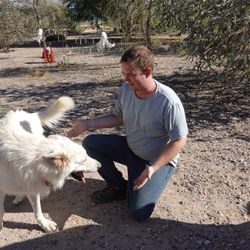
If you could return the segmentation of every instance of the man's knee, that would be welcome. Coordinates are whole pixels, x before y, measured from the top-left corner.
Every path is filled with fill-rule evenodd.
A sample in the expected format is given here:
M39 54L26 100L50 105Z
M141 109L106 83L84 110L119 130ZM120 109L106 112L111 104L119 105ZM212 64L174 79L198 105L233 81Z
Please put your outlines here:
M154 210L155 206L155 204L150 204L148 205L147 205L143 207L138 209L137 207L137 209L133 208L129 208L129 216L135 220L139 222L142 222L149 218L152 214Z

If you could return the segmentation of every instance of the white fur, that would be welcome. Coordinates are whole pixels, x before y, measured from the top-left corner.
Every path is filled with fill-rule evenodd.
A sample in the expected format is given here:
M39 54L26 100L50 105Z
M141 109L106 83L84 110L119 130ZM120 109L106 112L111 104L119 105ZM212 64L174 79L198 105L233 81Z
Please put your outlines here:
M99 51L103 52L105 48L111 49L111 48L115 47L115 43L110 43L108 40L107 33L103 31L101 34L100 40L96 45L98 51L101 52Z
M61 97L54 102L45 110L35 113L29 113L22 110L12 111L8 112L0 121L0 230L3 226L4 206L4 199L6 194L13 195L18 195L12 203L16 204L22 201L25 196L29 199L35 214L38 224L47 232L55 231L57 227L56 223L45 218L42 213L40 199L49 195L51 189L56 190L62 188L66 179L72 172L83 171L95 171L99 165L97 161L87 156L86 152L83 147L72 141L66 137L58 135L52 135L46 138L43 134L43 129L42 124L52 128L65 113L65 112L74 107L74 101L69 97Z
M39 28L38 30L37 39L38 42L40 46L41 44L41 42L43 38L43 29Z

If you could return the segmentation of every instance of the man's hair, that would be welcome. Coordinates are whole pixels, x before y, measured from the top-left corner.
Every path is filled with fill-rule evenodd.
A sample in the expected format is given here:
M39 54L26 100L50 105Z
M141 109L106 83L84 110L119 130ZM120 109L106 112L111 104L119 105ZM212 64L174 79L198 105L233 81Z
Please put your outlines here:
M122 56L120 60L120 63L135 63L138 68L142 71L146 70L147 68L151 68L153 71L154 65L154 55L152 51L146 47L144 46L133 46L125 52Z

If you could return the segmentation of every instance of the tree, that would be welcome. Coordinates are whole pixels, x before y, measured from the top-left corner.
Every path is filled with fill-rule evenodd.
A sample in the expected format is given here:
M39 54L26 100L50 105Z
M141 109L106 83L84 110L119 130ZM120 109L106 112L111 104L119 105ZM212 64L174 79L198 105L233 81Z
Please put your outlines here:
M66 15L66 9L62 4L55 3L51 0L11 0L13 1L5 0L0 0L0 28L1 32L0 41L0 48L4 48L8 51L9 47L13 44L18 45L35 38L38 28L48 28L56 30L66 28L73 23L71 21Z
M107 0L103 1L93 0L64 0L63 2L65 3L68 9L69 15L76 21L80 21L85 20L92 21L98 28L98 21L103 21L101 22L109 21L114 24L117 29L122 30L123 37L123 41L126 43L131 41L131 36L134 32L142 36L148 47L152 47L151 36L152 30L156 30L158 28L163 28L158 24L162 23L163 18L164 18L161 14L163 1L159 0L124 0L120 1L116 0Z
M123 0L125 1L110 0L108 4L107 3L107 8L106 12L109 18L116 22L123 31L124 38L124 42L129 42L131 38L131 34L134 33L142 34L143 39L149 48L153 47L151 39L151 34L154 29L154 32L162 21L161 18L162 2L164 1L158 0Z
M198 70L215 69L222 69L225 75L239 77L248 81L250 73L249 60L250 47L249 46L249 37L250 31L249 18L250 2L247 0L205 0L201 1L191 0L185 0L171 1L167 1L167 4L165 10L165 18L170 20L171 24L175 24L187 37L183 43L184 47L190 56L196 59L196 67Z
M130 42L131 37L133 32L134 33L140 33L140 28L139 28L142 21L143 17L141 14L142 7L145 8L142 5L142 1L125 0L120 2L115 0L110 0L107 6L106 12L110 19L112 19L114 23L115 22L119 29L121 29L123 34L123 40L125 43Z
M91 0L65 0L69 9L75 17L79 20L83 17L86 21L92 16L101 19L112 20L123 32L123 42L130 42L132 33L143 34L147 45L152 48L151 36L152 32L160 32L169 27L173 27L180 31L186 37L182 43L183 47L190 57L196 61L196 68L199 70L222 70L225 75L239 77L248 81L250 73L249 48L249 38L250 30L249 19L250 4L249 0L144 0L107 0L103 1Z
M25 4L21 1L16 0L10 1L4 0L0 0L0 14L1 12L0 21L0 28L1 32L0 41L0 48L5 48L8 52L10 44L21 44L32 37L35 23L33 22L34 18L31 6Z
M41 16L39 10L39 6L38 8L40 0L33 0L33 7L35 14L37 22L40 28L41 26L42 28Z
M39 27L44 29L47 28L56 30L71 27L73 22L72 21L67 15L67 9L64 5L59 3L52 0L48 1L49 0L33 0L32 3L38 26Z
M92 21L98 28L98 21L101 20L106 20L105 12L104 12L106 4L109 2L106 0L98 1L100 0L63 0L63 2L68 9L68 13L71 18L75 21L79 21L84 20Z

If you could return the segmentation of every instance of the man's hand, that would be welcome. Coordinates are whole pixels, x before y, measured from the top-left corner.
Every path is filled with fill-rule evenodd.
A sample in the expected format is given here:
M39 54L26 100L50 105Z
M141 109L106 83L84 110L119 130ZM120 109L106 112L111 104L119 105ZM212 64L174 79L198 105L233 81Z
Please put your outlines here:
M88 128L85 121L83 120L79 120L79 119L77 120L73 120L72 123L73 127L67 132L67 137L72 138L70 137L75 137L88 130Z
M154 170L153 166L147 166L143 172L141 174L135 181L133 189L135 191L143 187L148 181L149 180L150 180L152 176L155 172L155 168Z

